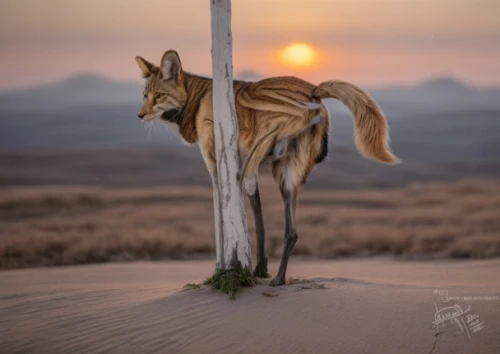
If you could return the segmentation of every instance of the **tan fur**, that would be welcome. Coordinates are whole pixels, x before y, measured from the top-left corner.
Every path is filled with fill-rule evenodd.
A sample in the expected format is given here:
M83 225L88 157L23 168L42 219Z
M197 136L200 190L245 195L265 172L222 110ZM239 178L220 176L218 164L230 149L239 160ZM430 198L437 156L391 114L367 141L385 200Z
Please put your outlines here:
M328 81L317 86L295 77L275 77L256 82L234 81L235 100L240 134L240 152L245 161L241 174L242 179L256 175L260 164L266 159L277 142L285 140L289 142L285 155L278 158L270 157L273 167L273 174L280 186L286 186L298 193L299 188L313 168L322 150L323 136L328 133L329 119L325 106L321 104L321 98L334 97L341 101L353 112L355 123L355 140L360 151L366 156L387 163L394 163L398 161L389 149L388 130L387 123L379 107L367 93L352 84L339 81ZM165 112L170 112L170 119L179 125L180 134L186 142L199 144L204 159L211 174L215 173L212 96L212 80L194 75L182 70L181 62L176 51L168 51L164 54L160 68L139 57L136 60L146 80L144 96L145 102L139 113L146 121L166 116ZM320 122L311 126L311 122L319 114Z

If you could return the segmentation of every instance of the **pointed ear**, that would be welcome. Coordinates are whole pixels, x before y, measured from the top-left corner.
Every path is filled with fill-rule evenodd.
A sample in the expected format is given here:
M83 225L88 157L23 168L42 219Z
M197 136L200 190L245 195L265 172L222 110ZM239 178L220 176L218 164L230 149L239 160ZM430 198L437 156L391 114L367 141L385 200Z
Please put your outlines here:
M168 50L170 51L165 52L162 59L161 64L161 72L164 80L168 80L173 79L177 82L182 75L182 68L180 59L177 52L173 50Z
M151 63L139 56L136 56L135 59L142 73L143 78L147 78L153 74L156 73L158 69Z

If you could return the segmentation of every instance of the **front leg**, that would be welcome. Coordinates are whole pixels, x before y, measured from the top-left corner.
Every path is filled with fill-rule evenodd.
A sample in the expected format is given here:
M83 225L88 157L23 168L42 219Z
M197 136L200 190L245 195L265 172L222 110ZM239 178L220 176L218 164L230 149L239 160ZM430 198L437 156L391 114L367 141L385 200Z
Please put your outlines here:
M270 276L268 272L268 259L266 254L265 243L265 233L260 196L258 187L257 178L255 177L254 185L253 188L246 188L254 216L255 221L255 225L257 245L257 265L254 271L253 276L261 278L269 278ZM245 186L247 185L245 182Z
M223 246L220 239L221 232L222 218L220 206L217 202L218 200L219 190L215 157L213 135L205 135L205 139L201 139L199 144L201 153L211 177L212 182L213 196L214 220L215 231L216 247L216 267L217 269L221 268L223 261L222 254Z

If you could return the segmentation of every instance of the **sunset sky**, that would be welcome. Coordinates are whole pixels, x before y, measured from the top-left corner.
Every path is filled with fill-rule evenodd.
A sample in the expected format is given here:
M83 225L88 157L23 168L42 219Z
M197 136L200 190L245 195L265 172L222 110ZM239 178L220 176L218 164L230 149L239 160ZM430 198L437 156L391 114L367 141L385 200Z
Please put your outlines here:
M291 74L316 82L328 79L340 79L349 80L361 85L382 85L392 83L414 83L431 76L450 75L480 85L500 85L500 0L233 0L233 49L234 71L252 70L264 76ZM211 66L210 8L208 0L2 0L0 4L0 90L58 80L72 74L84 72L93 72L122 80L138 80L141 76L133 57L140 55L157 64L166 49L176 49L179 53L185 70L210 76ZM308 43L317 53L312 64L302 67L286 66L282 54L285 47L294 42Z

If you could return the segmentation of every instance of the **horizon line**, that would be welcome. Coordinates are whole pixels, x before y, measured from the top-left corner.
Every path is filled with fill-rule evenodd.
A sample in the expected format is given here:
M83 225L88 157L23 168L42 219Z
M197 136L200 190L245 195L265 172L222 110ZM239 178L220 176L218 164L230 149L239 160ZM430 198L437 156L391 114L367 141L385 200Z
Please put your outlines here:
M39 88L46 86L54 86L72 80L82 78L88 78L92 77L98 79L111 83L122 84L136 84L140 85L143 79L139 77L135 80L127 79L121 79L95 72L89 71L76 71L62 77L48 80L41 80L33 84L7 87L0 87L0 94L18 93L22 91ZM361 87L374 89L402 87L417 87L430 82L443 81L445 80L454 82L462 85L480 89L496 88L500 88L500 83L486 84L478 84L468 80L464 79L452 74L442 74L425 76L418 80L411 82L404 82L388 81L383 83L366 85L362 84L357 85ZM240 74L250 72L257 77L264 79L273 76L265 76L252 69L243 69L232 73L235 81ZM206 77L212 78L212 75L195 73L198 75L202 75Z

